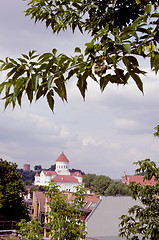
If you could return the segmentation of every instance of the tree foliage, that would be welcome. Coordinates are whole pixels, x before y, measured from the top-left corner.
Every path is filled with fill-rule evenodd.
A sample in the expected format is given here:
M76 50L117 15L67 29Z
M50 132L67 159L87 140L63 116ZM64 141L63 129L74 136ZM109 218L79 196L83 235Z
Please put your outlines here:
M85 174L83 177L83 180L85 184L85 187L91 189L92 189L92 183L96 176L96 174L92 174L88 173L89 174Z
M50 233L51 239L61 239L65 240L69 239L73 240L78 239L85 239L86 233L85 221L83 219L84 212L81 210L83 207L85 203L84 202L85 196L86 198L85 190L82 185L77 186L76 189L77 190L74 194L73 192L74 198L70 204L67 200L67 197L62 195L62 194L59 190L59 186L55 183L51 183L47 188L46 196L48 197L48 204L50 208L50 210L47 214L49 215L47 216L48 222L48 226L50 229Z
M107 189L109 185L112 181L112 179L108 177L103 175L98 175L100 176L96 176L92 183L92 188L90 189L94 191L93 192L100 195L104 195L105 190Z
M109 185L113 180L108 177L103 175L89 174L85 174L83 178L84 184L85 182L85 187L89 188L91 191L92 192L93 192L100 195L104 195L105 190L107 189Z
M47 27L51 28L53 33L58 33L61 31L66 31L69 27L74 34L76 27L82 33L90 33L91 41L85 44L85 48L83 52L77 45L74 56L68 56L64 53L58 54L56 48L50 52L39 55L35 51L31 51L27 54L23 54L16 60L9 57L1 61L1 71L7 71L5 80L0 85L0 92L5 102L5 109L10 103L14 108L17 102L21 107L22 98L25 93L30 103L34 100L38 100L42 97L46 97L48 104L53 112L54 106L54 95L57 94L63 101L67 101L67 91L66 87L68 80L77 78L77 85L84 99L87 88L87 82L89 78L96 81L102 92L109 83L126 85L131 77L141 92L144 92L143 87L143 83L140 76L146 74L140 67L139 57L145 59L149 59L152 70L157 74L159 67L158 61L159 57L158 49L159 35L158 27L159 23L158 2L154 0L106 0L99 1L97 0L64 0L60 1L56 0L29 0L26 15L31 17L35 22L40 21L44 23Z
M41 165L35 165L34 168L34 170L42 170L42 169Z
M20 171L22 178L22 179L25 185L32 185L34 181L34 178L36 173L35 172L31 170L29 171L25 171L22 169L17 169L19 173Z
M23 218L28 219L28 213L25 205L23 202L23 195L25 191L24 184L21 177L20 173L17 170L17 165L14 163L8 162L5 160L0 159L0 207L1 205L0 212L0 219L1 221L5 221L9 220L18 221Z
M156 132L155 131L154 136L159 137L159 126L158 124L155 128Z
M129 187L120 181L112 181L107 188L104 193L104 195L111 196L127 196L131 195L131 190L127 188Z
M50 169L48 170L55 171L56 167L56 164L54 164L50 166L52 167L48 168Z
M35 239L33 240L38 240L42 239L43 235L43 227L41 226L41 222L36 220L37 219L34 219L30 221L27 222L25 219L23 219L17 224L19 229L18 228L18 233L21 235L22 239L32 240Z
M128 239L140 239L144 240L147 239L151 240L155 240L159 239L159 198L158 200L159 192L159 183L157 182L158 183L154 186L148 185L144 186L140 184L131 183L129 186L132 192L132 195L135 200L138 199L141 201L142 205L140 206L136 205L132 207L128 210L128 215L125 215L121 216L120 231L120 236L125 237ZM159 167L157 167L155 162L151 161L149 160L151 159L145 159L147 160L143 160L135 163L139 165L139 167L136 171L136 173L141 173L145 172L144 179L150 180L154 175L156 181L158 181L159 179Z

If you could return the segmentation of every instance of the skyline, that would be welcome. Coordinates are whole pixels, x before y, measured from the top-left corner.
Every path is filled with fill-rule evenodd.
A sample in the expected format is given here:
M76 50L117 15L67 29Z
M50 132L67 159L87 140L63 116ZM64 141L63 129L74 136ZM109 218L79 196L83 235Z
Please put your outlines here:
M46 99L42 99L30 105L24 97L22 103L22 107L16 106L15 111L9 106L4 113L4 103L0 100L0 157L7 161L16 162L21 169L25 163L31 164L31 170L36 165L40 165L44 168L48 168L53 165L62 151L70 161L70 168L80 169L86 173L92 173L101 174L115 178L120 178L125 170L127 174L134 174L134 169L133 162L149 158L159 164L159 139L153 136L155 126L159 123L158 103L159 101L159 84L158 77L151 72L147 62L142 62L143 69L150 73L142 78L144 83L144 97L132 80L129 80L129 84L125 86L108 85L103 93L101 93L98 85L90 79L85 102L82 98L77 87L75 79L68 84L68 103L64 103L57 97L55 103L55 113L53 114L46 103ZM17 0L0 0L0 28L1 32L0 45L0 60L8 56L14 58L20 57L20 53L28 53L29 50L37 50L37 53L50 52L53 48L57 48L59 53L62 52L72 55L76 46L83 48L85 43L89 41L89 37L76 32L73 36L69 31L65 33L61 33L57 36L52 34L50 30L45 28L44 24L35 24L29 17L25 17L23 12L25 9L26 2ZM0 73L0 81L4 80L4 74Z

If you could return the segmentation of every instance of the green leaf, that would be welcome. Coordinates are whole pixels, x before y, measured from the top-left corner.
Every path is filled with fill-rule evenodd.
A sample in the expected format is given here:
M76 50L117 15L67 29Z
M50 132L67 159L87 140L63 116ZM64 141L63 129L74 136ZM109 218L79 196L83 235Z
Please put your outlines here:
M32 103L33 97L33 92L31 80L30 80L26 89L26 94L27 92L28 99L30 102L31 103Z
M134 64L132 65L139 66L138 60L133 56L127 56L127 60L128 58L130 62Z
M11 63L6 63L3 68L3 70L8 70L9 68L13 68L15 65L14 64L10 62Z
M135 73L131 72L130 73L131 77L133 78L137 85L140 91L143 93L143 84L140 77L138 77L140 76Z
M34 50L30 51L29 52L29 56L31 60L33 56L36 51Z
M159 18L159 13L157 12L153 13L152 13L151 17L155 18Z
M52 51L53 55L56 55L57 51L58 50L54 48Z
M78 80L77 85L80 91L82 96L83 96L83 99L85 99L85 93L87 89L87 83L86 78L88 77L88 73L86 72L82 75L78 75L77 78L78 76Z
M71 69L68 74L67 80L71 78L76 72L77 74L77 68L73 69Z
M106 75L105 77L101 77L100 80L100 88L102 92L103 92L105 88L109 82L109 77L108 79Z
M18 65L17 61L13 60L15 59L9 58L10 62L11 62L16 65Z
M44 96L44 91L42 86L39 86L36 96L36 100L38 100L43 94Z
M20 107L21 107L21 102L23 91L22 90L18 93L17 98L17 100Z
M8 80L10 76L14 74L17 70L17 67L14 67L11 71L7 73L7 78Z
M127 82L127 80L124 74L124 70L117 68L116 67L115 72L118 78L119 77L123 82L123 84L126 84Z
M22 63L26 64L28 62L26 60L22 58L18 58L18 60Z
M144 9L147 14L150 14L151 12L151 4L147 4Z
M85 45L87 48L85 50L85 55L89 54L90 53L91 53L94 48L94 43L93 39L90 43L86 43Z
M48 81L48 88L49 90L53 81L53 76L49 76Z
M0 95L4 89L4 88L6 84L7 83L3 82L0 84Z
M39 57L38 61L42 61L41 62L48 60L47 61L53 56L52 53L45 53L43 54Z
M81 49L78 47L76 47L75 50L75 52L77 52L81 53Z
M54 89L60 97L61 99L67 101L67 95L65 85L65 80L63 75L62 75L57 78L56 79L54 82L56 85L57 86L53 87Z
M18 70L17 68L17 70L13 76L13 79L17 79L19 76L23 75L23 74L25 71L26 70L20 67Z
M28 60L29 60L29 58L26 54L22 54L22 56Z
M53 91L52 89L48 92L47 97L47 101L51 110L53 111L54 107L54 101L53 94L54 96Z
M131 44L124 44L123 46L125 50L129 53L131 52Z
M35 91L37 91L39 84L39 77L38 73L35 77L35 82L34 87Z

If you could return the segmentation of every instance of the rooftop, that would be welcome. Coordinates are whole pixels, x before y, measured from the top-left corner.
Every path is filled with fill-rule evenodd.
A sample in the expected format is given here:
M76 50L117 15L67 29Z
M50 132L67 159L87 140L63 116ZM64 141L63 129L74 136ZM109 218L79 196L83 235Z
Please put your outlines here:
M60 156L57 158L56 162L69 162L69 161L63 152L62 152Z

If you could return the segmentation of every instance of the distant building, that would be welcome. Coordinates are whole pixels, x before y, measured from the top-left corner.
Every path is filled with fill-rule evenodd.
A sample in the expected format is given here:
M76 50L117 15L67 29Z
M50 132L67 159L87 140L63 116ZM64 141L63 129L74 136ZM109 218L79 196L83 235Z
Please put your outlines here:
M48 186L51 181L53 181L57 183L60 187L61 189L59 190L64 191L73 192L75 191L74 187L83 182L83 177L81 173L79 172L75 172L71 173L69 170L69 161L66 157L64 153L62 151L62 153L58 158L56 161L56 166L55 171L48 171L42 170L40 174L36 173L35 178L34 185L44 186Z
M23 170L26 171L30 171L30 164L24 164Z
M142 185L152 185L152 186L156 184L155 178L153 176L151 180L143 180L143 177L145 176L137 175L126 175L125 170L124 173L122 177L121 178L121 182L126 183L128 185L133 182L138 183L140 183Z

